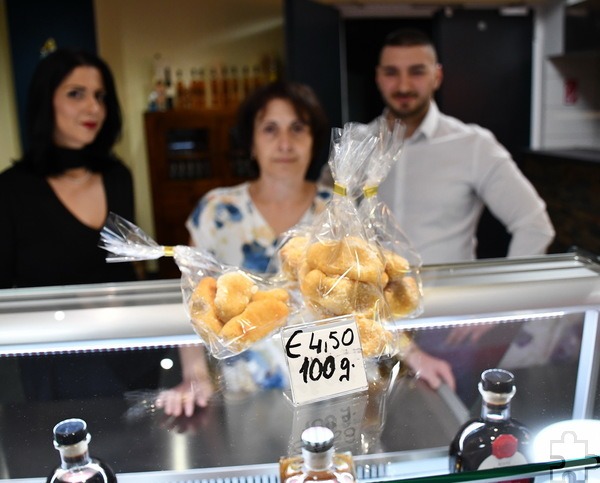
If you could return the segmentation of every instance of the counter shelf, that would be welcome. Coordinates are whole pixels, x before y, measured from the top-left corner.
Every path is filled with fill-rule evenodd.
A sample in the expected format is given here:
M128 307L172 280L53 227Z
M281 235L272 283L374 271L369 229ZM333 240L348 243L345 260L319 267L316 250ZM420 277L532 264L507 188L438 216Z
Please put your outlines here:
M98 357L107 352L140 353L166 352L167 358L175 354L178 346L198 343L182 307L179 280L11 290L0 291L0 427L0 478L8 482L41 482L59 460L51 441L51 429L56 422L67 417L81 417L87 421L92 435L91 451L114 467L121 482L277 483L277 458L297 451L298 436L304 427L324 420L337 424L336 447L353 451L360 479L364 481L474 481L498 481L526 473L545 475L557 465L543 459L527 466L501 470L505 473L483 472L448 475L447 446L461 424L479 411L480 403L474 391L481 370L494 364L514 371L518 390L513 403L513 415L529 426L534 434L553 422L574 419L600 419L600 401L597 390L599 346L600 270L596 262L577 253L511 260L494 260L423 267L425 312L420 318L403 322L402 327L413 332L416 340L452 360L461 384L456 393L445 386L436 391L407 373L403 365L391 365L381 381L366 392L294 408L278 389L244 396L220 391L205 409L190 419L165 417L151 405L152 391L139 391L119 397L26 402L17 389L19 377L14 371L21 360L48 357ZM489 331L471 346L446 347L442 343L450 330L459 327L485 326ZM547 350L554 343L553 353L518 350L524 328L539 336L548 336L540 346ZM589 457L570 460L572 471L592 468ZM170 387L176 379L176 373L163 370L160 387Z

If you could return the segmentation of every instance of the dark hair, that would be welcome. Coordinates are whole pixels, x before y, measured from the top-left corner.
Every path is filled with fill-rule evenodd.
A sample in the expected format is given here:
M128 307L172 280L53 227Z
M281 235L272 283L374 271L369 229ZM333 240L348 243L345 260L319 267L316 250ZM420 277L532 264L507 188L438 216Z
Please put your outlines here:
M265 108L272 99L281 99L289 101L293 106L297 114L310 128L313 140L311 163L323 145L329 134L329 126L326 114L313 90L307 85L295 82L277 81L260 87L253 91L240 107L238 114L237 133L239 148L243 150L245 155L250 157L253 143L254 125L256 118Z
M426 33L424 31L412 28L402 28L389 33L385 38L382 46L380 52L386 47L394 46L398 47L428 46L432 48L435 54L436 51L434 43L430 36Z
M54 159L50 154L54 148L55 115L53 101L55 90L76 67L87 66L97 68L101 75L105 91L106 117L101 129L92 143L84 148L94 160L104 158L110 155L113 147L121 133L122 122L121 111L116 92L113 76L107 64L96 55L88 52L65 49L58 49L41 60L35 70L29 88L26 115L26 129L28 146L22 161L31 170L41 175L56 174L62 169L53 165ZM104 163L99 162L90 168L100 171Z

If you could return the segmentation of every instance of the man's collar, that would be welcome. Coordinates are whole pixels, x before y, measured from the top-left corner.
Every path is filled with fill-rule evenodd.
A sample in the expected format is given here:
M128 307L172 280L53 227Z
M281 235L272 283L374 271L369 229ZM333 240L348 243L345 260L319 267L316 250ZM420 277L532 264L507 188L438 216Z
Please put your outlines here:
M425 117L413 135L413 138L421 132L427 139L432 138L439 123L440 113L439 109L436 103L432 100L429 107L428 111Z
M427 138L431 138L434 134L439 122L440 114L439 108L433 99L430 103L429 108L425 117L421 123L417 128L412 135L410 139L414 140L418 139L421 135ZM382 114L386 120L389 111L386 106Z

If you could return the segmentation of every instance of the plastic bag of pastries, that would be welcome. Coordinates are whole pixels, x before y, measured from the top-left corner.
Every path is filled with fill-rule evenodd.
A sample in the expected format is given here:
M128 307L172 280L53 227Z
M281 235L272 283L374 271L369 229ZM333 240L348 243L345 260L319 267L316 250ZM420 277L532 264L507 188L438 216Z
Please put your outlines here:
M181 245L172 247L160 246L138 227L112 212L101 232L100 246L109 252L106 262L113 262L158 259L163 256L173 256L181 272L181 286L184 305L194 329L212 355L219 360L236 355L251 347L257 342L266 338L286 324L291 310L290 298L288 291L267 277L261 277L238 268L221 264L207 251Z
M415 317L421 314L423 310L422 284L420 275L421 257L415 252L396 219L386 204L378 198L377 191L380 184L387 177L392 166L399 159L403 143L405 127L400 121L395 121L391 128L383 117L380 117L370 125L379 135L380 142L365 164L363 194L358 210L371 243L378 246L383 256L385 264L385 275L384 296L391 317L385 322L394 324L405 318Z
M357 123L348 123L341 129L334 129L329 163L334 181L334 195L324 211L317 217L310 228L297 229L288 237L277 252L282 275L300 292L306 310L301 317L295 317L291 322L305 322L324 319L341 315L355 314L364 356L370 358L388 356L396 350L393 332L386 330L382 322L388 317L383 291L386 284L385 263L378 246L371 242L356 207L356 197L364 185L364 165L379 144L378 134L370 126Z

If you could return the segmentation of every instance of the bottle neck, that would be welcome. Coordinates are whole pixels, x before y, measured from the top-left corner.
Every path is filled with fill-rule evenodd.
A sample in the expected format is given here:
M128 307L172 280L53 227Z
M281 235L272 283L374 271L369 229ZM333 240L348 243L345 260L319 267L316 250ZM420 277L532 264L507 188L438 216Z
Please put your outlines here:
M483 401L482 408L481 417L486 420L497 421L504 421L510 419L510 402L506 402L505 404L493 404Z
M304 463L304 467L306 471L323 471L328 469L332 466L333 458L333 447L327 451L318 453L312 452L302 448L302 452Z
M61 468L68 469L79 466L82 466L90 463L90 458L88 450L88 441L83 441L73 445L66 445L56 447L59 451L61 459Z

